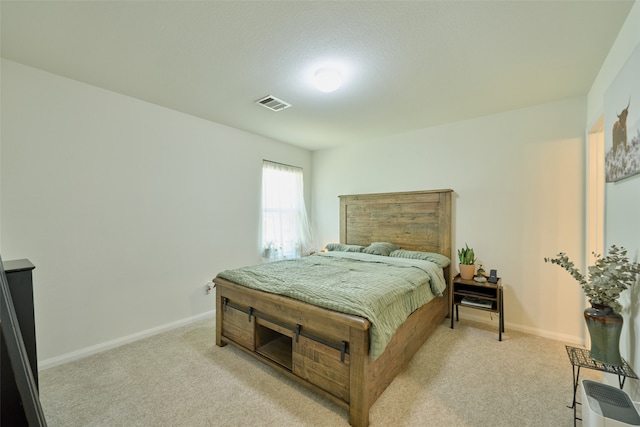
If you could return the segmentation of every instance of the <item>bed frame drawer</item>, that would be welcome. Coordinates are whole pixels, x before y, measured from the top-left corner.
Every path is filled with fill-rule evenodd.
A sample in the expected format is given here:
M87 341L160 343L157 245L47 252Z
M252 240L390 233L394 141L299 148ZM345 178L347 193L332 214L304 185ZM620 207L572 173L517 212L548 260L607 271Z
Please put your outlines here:
M297 342L293 341L293 373L348 403L350 400L350 394L349 387L350 381L349 354L342 355L341 351L300 335ZM344 361L341 361L341 357L344 357Z
M236 309L230 306L225 306L223 310L222 335L240 345L252 351L255 351L255 340L254 336L255 326L255 316L250 316L244 312Z

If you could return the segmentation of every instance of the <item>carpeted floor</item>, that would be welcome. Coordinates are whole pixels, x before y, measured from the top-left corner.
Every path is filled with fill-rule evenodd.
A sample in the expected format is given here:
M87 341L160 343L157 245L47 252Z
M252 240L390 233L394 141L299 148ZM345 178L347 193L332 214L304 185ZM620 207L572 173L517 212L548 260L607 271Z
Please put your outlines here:
M49 426L332 426L348 425L347 411L325 400L232 347L216 348L214 319L209 319L40 372L40 397ZM573 411L567 408L572 398L572 370L566 354L564 343L508 330L500 343L494 327L461 319L452 331L447 318L414 357L408 367L397 377L370 410L370 424L377 426L573 426ZM600 380L600 374L583 368L580 379Z

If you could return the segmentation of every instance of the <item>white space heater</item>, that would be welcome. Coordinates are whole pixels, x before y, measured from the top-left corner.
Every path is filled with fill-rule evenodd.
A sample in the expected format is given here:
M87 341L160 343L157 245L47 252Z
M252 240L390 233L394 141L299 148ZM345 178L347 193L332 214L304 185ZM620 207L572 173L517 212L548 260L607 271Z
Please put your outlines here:
M588 380L582 380L582 423L584 427L613 427L640 426L640 416L637 409L627 393L621 390L611 386Z

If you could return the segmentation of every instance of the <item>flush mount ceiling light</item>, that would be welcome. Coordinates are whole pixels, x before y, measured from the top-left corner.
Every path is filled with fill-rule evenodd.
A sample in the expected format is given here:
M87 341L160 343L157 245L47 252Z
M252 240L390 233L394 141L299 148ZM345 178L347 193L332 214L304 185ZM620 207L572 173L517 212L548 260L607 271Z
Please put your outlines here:
M332 92L339 88L342 82L342 78L341 73L337 70L332 68L324 67L319 69L315 72L314 79L314 84L317 89L324 92Z

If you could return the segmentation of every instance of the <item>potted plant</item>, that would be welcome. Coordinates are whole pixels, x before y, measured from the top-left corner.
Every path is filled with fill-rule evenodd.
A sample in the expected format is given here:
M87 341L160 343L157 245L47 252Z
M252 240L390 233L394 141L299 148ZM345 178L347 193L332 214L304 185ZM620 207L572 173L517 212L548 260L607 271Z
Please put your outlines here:
M583 312L591 340L590 358L599 362L615 366L623 366L619 351L619 342L623 321L621 314L622 307L618 300L621 292L632 286L636 281L637 276L640 272L640 264L630 261L625 248L612 245L607 255L603 256L593 253L596 260L594 264L588 267L588 278L577 269L564 252L559 253L556 258L544 258L545 262L549 262L559 265L569 272L573 278L577 280L592 305Z
M473 249L468 247L468 246L465 242L465 248L458 249L459 264L460 275L462 279L469 280L473 279L475 272L475 264L476 260Z

